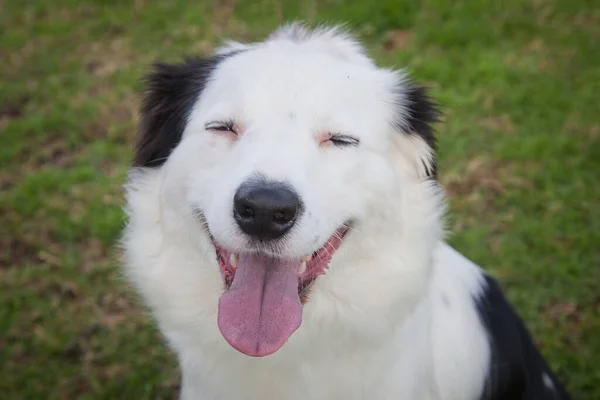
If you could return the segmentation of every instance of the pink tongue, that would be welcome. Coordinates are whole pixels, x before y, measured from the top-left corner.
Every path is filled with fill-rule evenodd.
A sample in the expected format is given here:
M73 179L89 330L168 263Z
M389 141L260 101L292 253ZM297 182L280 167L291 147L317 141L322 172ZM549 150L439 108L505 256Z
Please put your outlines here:
M262 357L276 352L300 325L302 318L302 306L298 293L298 261L285 261L263 255L241 254L234 280L230 288L219 299L218 326L226 341L237 350L249 356Z

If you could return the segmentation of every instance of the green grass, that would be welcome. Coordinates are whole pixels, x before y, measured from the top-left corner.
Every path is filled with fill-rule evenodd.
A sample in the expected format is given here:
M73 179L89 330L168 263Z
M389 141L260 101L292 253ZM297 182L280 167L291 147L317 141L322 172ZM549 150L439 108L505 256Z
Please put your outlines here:
M130 161L141 75L152 60L176 60L185 54L207 53L223 36L252 41L261 38L284 20L303 19L310 23L347 21L382 64L407 68L417 79L430 85L445 107L446 119L439 129L440 180L449 189L451 244L498 277L546 355L577 400L600 399L600 120L598 113L600 86L600 8L591 1L512 0L492 2L314 0L310 1L112 1L38 0L29 2L9 0L0 5L0 199L0 392L5 399L45 399L172 398L179 382L174 356L167 350L153 324L119 276L115 242L123 225L121 185Z

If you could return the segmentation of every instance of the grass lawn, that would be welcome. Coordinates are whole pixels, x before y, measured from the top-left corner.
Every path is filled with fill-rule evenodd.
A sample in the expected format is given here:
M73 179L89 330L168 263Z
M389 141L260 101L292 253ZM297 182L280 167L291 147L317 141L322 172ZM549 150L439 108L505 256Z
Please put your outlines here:
M282 21L299 18L309 22L347 21L383 65L405 67L421 81L431 86L445 108L445 122L439 126L440 181L446 186L450 200L449 224L452 245L497 276L551 363L577 400L600 400L600 4L585 0L428 1L274 0L173 1L7 0L0 2L0 350L0 392L3 399L112 399L173 398L178 385L178 371L173 355L166 349L152 322L120 278L115 242L123 225L121 185L130 162L141 76L154 60L175 61L185 54L206 54L224 36L246 41L261 39Z

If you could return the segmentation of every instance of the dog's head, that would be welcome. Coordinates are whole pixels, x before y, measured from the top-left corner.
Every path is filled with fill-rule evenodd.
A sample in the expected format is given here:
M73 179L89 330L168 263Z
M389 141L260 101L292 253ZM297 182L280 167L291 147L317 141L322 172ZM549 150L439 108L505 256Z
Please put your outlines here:
M434 141L431 125L438 113L422 88L411 83L401 72L378 68L351 37L336 29L322 29L310 32L294 24L278 31L264 42L246 45L231 43L208 59L192 59L177 65L160 64L148 77L148 90L142 110L141 128L134 165L143 169L161 169L164 217L181 224L194 225L213 244L216 262L203 268L221 269L223 294L219 300L218 326L227 341L243 353L254 356L265 356L278 350L301 323L303 303L319 289L311 286L318 277L361 257L377 259L377 247L411 247L425 235L436 236L426 219L431 217L418 211L435 193Z

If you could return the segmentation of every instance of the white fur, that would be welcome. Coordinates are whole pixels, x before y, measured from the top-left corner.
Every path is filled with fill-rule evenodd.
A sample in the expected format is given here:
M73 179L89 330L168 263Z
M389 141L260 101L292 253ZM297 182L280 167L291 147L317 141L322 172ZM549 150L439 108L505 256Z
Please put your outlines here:
M126 191L129 222L123 239L125 272L151 308L165 336L178 354L183 376L182 399L228 399L344 399L477 400L481 394L490 358L488 341L476 313L473 299L482 289L482 274L478 268L442 242L443 197L435 182L422 178L432 159L432 151L422 139L397 132L391 122L398 114L398 104L390 89L404 80L401 74L375 67L355 41L338 31L323 29L310 33L295 25L276 33L265 42L247 45L233 44L219 51L246 50L222 62L195 105L181 143L161 168L132 170ZM217 327L217 302L224 289L212 243L193 210L201 210L214 237L226 247L237 252L249 245L231 217L232 199L237 186L254 173L290 182L305 202L306 211L281 248L285 257L301 257L319 249L339 225L352 218L354 226L333 258L327 274L318 278L304 307L303 324L277 353L263 358L249 358L226 344ZM361 139L358 148L320 148L314 137L324 131L346 132ZM244 132L236 142L204 129L207 121L234 116Z

